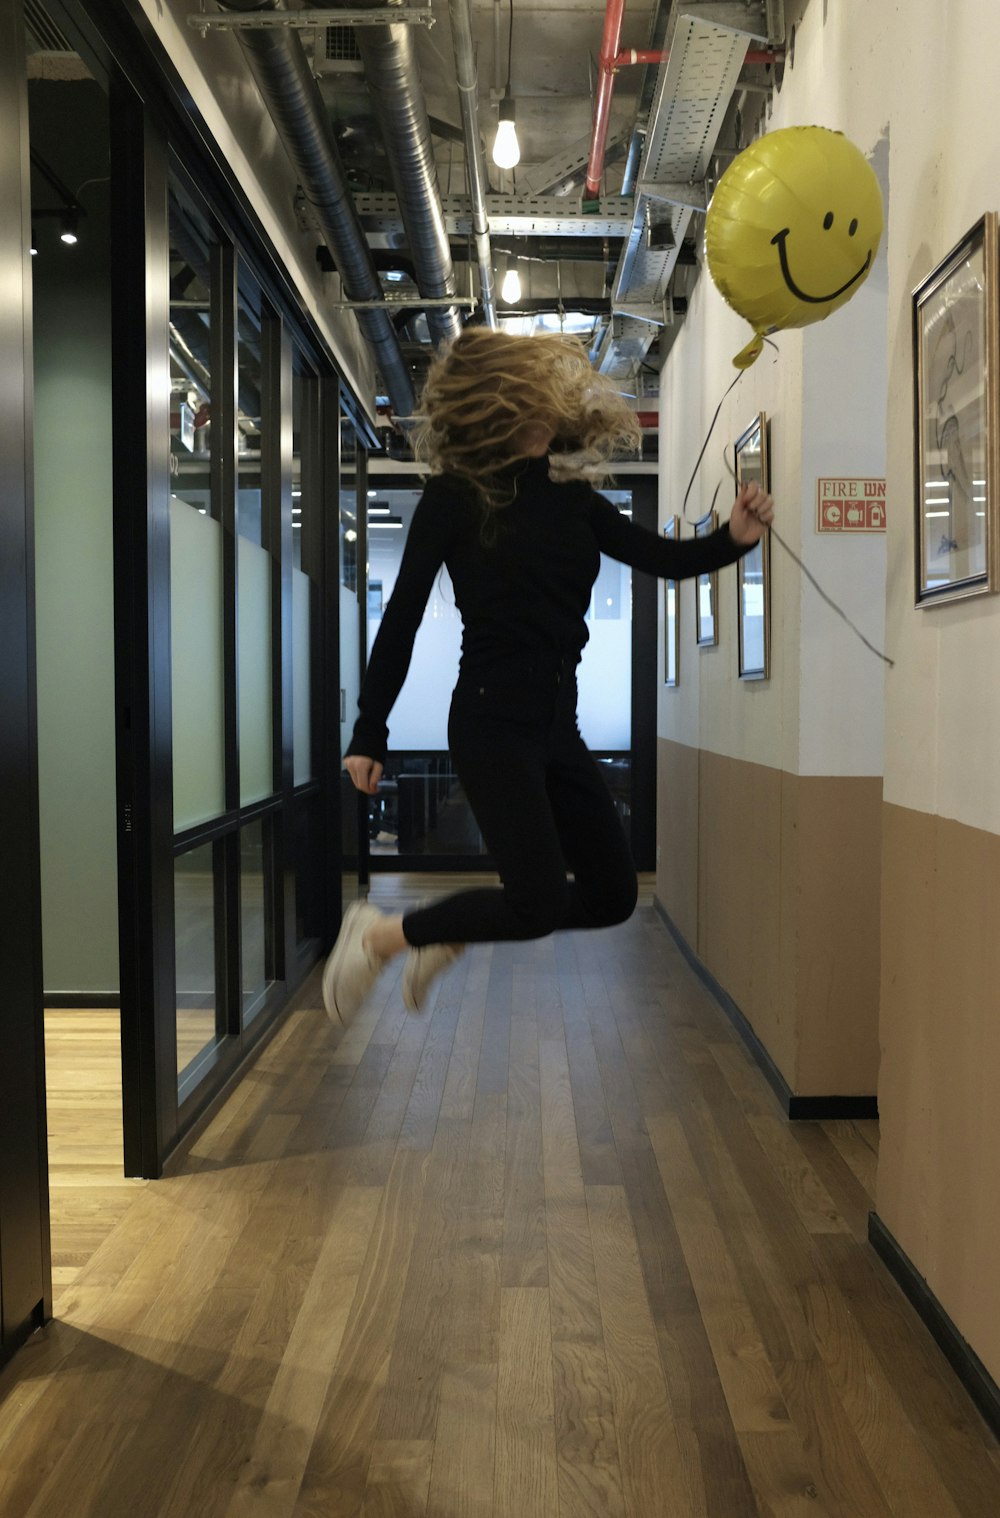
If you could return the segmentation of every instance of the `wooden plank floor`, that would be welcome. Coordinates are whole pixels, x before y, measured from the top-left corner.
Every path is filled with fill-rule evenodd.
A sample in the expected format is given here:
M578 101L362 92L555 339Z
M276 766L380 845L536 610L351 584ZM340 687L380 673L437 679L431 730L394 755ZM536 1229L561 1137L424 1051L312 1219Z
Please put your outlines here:
M173 1176L154 1184L116 1182L108 1154L114 1053L86 1052L85 1022L50 1045L58 1317L0 1375L0 1511L4 1518L212 1518L216 1515L482 1518L995 1518L1000 1509L1000 1453L940 1354L864 1240L878 1140L874 1124L788 1125L727 1021L691 974L649 904L648 886L634 919L616 930L471 950L452 968L423 1017L404 1014L396 965L347 1034L336 1035L319 1010L315 974L292 1015ZM374 896L389 906L442 882L377 878ZM81 1040L76 1074L64 1057L71 1034ZM96 1199L87 1214L88 1165Z
M46 1090L49 1139L49 1161L54 1307L58 1313L63 1294L135 1201L145 1182L123 1177L120 1022L118 1010L46 1011Z

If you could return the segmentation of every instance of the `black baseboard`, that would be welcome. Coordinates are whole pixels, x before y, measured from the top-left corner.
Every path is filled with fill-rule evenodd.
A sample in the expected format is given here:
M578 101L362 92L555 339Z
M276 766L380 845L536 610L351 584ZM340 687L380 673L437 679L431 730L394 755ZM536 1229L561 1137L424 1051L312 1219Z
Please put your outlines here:
M48 1010L87 1010L120 1009L120 994L116 992L77 992L44 992L43 997L43 1006Z
M834 1095L800 1096L794 1094L778 1067L736 1003L699 959L659 900L654 896L654 906L691 969L711 993L734 1026L774 1091L787 1117L795 1120L878 1119L877 1100L876 1096L842 1096Z
M455 854L371 854L368 861L370 873L481 873L496 874L496 866L492 859L486 855L467 856Z
M1000 1389L982 1362L951 1320L916 1268L876 1213L869 1213L869 1241L939 1346L991 1430L1000 1437Z

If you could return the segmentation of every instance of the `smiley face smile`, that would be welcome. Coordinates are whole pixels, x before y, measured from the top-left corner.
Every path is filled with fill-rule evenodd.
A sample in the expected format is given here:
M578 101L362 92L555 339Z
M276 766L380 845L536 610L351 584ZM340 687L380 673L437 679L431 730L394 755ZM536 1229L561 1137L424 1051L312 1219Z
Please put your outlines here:
M849 280L835 291L819 296L807 294L799 288L792 278L787 257L786 241L791 229L786 227L771 239L771 243L778 247L782 275L788 288L795 297L805 303L820 304L836 299L850 289L853 284L864 277L868 270L872 259L872 252L870 248L865 262Z

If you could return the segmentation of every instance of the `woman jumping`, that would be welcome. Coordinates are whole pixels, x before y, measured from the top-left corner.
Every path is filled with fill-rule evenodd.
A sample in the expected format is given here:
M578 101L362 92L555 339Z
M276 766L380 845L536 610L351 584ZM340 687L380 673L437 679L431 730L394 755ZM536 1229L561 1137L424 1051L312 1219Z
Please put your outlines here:
M459 677L451 702L447 737L454 766L502 885L461 891L400 917L359 902L349 908L323 974L323 1002L332 1019L347 1024L392 956L410 951L403 978L403 1001L410 1011L422 1007L431 981L470 943L539 938L556 930L606 927L627 920L637 903L637 882L630 849L602 775L578 731L576 669L589 632L585 620L602 553L639 570L672 580L696 576L734 562L762 537L774 514L771 498L754 483L739 490L728 524L707 537L673 542L634 524L593 488L591 478L608 472L612 453L638 446L637 417L605 378L594 372L581 345L557 335L522 337L471 326L432 364L423 393L424 422L416 447L434 470L415 510L398 577L373 648L344 765L358 791L375 794L387 753L388 717L402 686L428 596L442 563L450 574L464 627Z

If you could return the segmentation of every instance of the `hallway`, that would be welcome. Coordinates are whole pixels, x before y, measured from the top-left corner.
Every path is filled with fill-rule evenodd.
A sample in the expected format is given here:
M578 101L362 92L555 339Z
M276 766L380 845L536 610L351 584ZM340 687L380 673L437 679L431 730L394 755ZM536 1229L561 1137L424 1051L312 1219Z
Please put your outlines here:
M433 1011L417 1019L403 1013L396 966L355 1025L338 1040L317 1008L317 980L171 1178L134 1186L104 1242L56 1288L58 1321L29 1343L0 1377L0 1513L55 1518L208 1518L212 1515L399 1515L633 1518L994 1518L1000 1507L1000 1453L949 1368L864 1240L874 1174L874 1125L787 1123L729 1023L689 971L646 894L633 920L617 930L469 951L441 984Z

